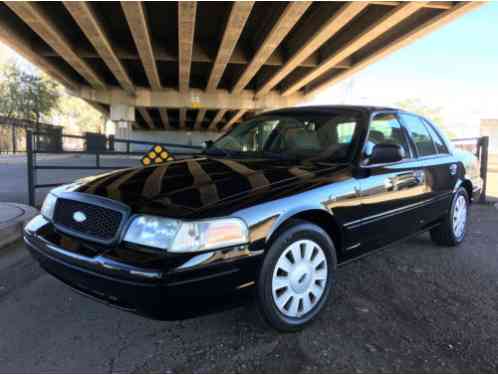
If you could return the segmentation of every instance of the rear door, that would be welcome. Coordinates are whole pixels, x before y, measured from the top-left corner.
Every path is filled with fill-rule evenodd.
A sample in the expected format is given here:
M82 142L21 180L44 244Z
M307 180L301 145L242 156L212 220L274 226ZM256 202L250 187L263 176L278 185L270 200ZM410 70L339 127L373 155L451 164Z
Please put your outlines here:
M400 118L405 128L416 153L417 159L416 163L418 169L424 170L428 192L427 193L427 199L421 211L421 226L429 225L446 214L450 207L452 192L457 181L460 167L455 157L450 154L445 144L440 136L430 124L422 118L413 114L401 113Z

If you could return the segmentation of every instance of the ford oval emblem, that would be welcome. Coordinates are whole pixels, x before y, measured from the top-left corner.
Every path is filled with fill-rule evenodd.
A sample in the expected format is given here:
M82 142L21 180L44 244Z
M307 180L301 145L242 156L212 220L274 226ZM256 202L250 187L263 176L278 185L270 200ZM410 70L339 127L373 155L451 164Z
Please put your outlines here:
M80 211L78 211L73 214L73 220L79 223L81 223L87 220L87 216L82 212Z

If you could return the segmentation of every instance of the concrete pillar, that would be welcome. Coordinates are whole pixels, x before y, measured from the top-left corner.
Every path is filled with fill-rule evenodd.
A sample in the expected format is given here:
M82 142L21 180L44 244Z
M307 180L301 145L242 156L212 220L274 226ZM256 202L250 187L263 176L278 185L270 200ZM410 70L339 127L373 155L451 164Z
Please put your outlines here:
M135 108L124 104L112 104L110 110L110 119L116 124L115 138L128 140L131 136L132 124L135 120ZM119 142L115 142L115 150L122 152L130 150L125 143Z

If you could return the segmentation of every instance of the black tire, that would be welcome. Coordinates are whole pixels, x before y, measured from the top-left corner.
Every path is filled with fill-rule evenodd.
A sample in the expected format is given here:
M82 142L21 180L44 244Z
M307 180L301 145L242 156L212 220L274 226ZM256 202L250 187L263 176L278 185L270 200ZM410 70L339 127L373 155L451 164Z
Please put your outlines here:
M337 262L335 248L333 242L324 230L318 226L303 220L293 220L280 231L270 247L263 263L259 276L256 289L256 303L259 312L262 316L263 320L276 330L283 332L294 332L300 330L314 319L323 308L329 299L332 290L335 285L335 275ZM299 317L290 317L283 314L278 308L274 300L272 288L272 281L275 268L280 257L290 245L301 240L309 240L319 245L326 260L326 269L327 279L323 288L323 294L319 297L310 311ZM310 257L315 253L314 247ZM308 285L315 282L311 280Z
M460 187L453 196L450 209L448 213L441 224L431 230L430 233L432 241L438 245L452 247L460 245L464 240L466 232L466 224L468 223L469 209L469 199L468 194L465 188ZM464 197L466 204L466 219L463 231L461 234L456 234L454 229L453 218L457 201L460 197Z

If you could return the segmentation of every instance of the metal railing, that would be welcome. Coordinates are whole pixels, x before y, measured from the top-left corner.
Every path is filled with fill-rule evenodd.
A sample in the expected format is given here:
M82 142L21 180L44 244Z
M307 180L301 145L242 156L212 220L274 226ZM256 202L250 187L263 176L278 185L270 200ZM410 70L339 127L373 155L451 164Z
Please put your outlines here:
M480 198L480 202L482 203L486 202L486 196L487 178L488 170L489 148L489 136L482 136L484 137L466 138L455 139L451 141L455 147L466 150L471 152L479 159L480 163L480 173L483 183L482 193Z
M169 143L159 143L121 139L102 136L102 141L100 147L89 148L87 143L88 137L84 136L48 133L44 132L34 132L27 129L26 136L27 170L28 184L28 200L30 205L34 206L36 202L35 197L36 189L55 187L70 182L68 181L44 184L37 183L37 171L42 170L112 170L119 169L119 167L102 165L102 156L143 156L150 147L160 145L167 148L176 157L184 157L197 153L202 150L201 146L186 145ZM489 137L466 138L451 140L456 147L473 152L480 161L480 173L483 180L483 188L480 202L486 202L487 175L488 169L488 155ZM38 165L37 160L37 154L66 154L95 155L94 164L90 165ZM53 142L39 142L39 137L61 137ZM64 140L70 140L80 144L70 146L65 144ZM53 149L41 145L55 145Z
M0 115L0 154L14 154L26 152L25 143L24 139L28 130L50 133L50 134L55 133L59 134L62 133L62 127L46 123L38 123L34 121L9 117Z
M103 143L100 148L98 147L89 148L87 143L88 137L84 136L61 134L57 136L61 139L55 142L58 146L53 149L44 149L37 146L41 143L37 141L39 137L55 136L44 132L34 132L28 129L26 136L27 171L28 187L28 201L31 206L35 206L36 202L36 189L49 188L59 186L69 182L65 181L41 184L37 183L38 177L37 172L40 170L115 170L120 168L116 166L103 165L101 157L110 156L142 157L152 147L156 145L162 146L168 149L175 158L180 158L195 154L202 150L201 146L186 145L169 143L164 143L121 139L111 136L107 137L103 136ZM37 154L52 154L95 155L94 164L90 165L38 165L37 160ZM64 140L72 140L81 144L71 147L64 147ZM138 164L138 157L136 161Z

